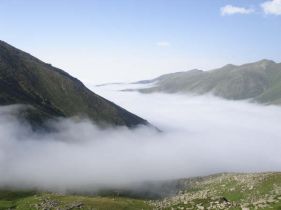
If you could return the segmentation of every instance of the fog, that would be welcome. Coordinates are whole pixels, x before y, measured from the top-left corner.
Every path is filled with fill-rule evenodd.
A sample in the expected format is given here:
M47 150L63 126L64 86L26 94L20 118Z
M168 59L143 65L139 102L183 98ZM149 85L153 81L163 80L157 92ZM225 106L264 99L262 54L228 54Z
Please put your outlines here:
M142 126L133 130L124 127L103 129L86 120L78 122L71 119L61 119L53 124L59 131L47 134L36 133L27 125L20 124L13 114L20 107L16 106L0 107L0 187L35 188L46 190L60 191L89 189L94 191L103 188L127 187L145 181L166 180L224 172L248 172L281 171L281 157L280 153L281 143L280 121L281 117L281 108L276 106L263 106L244 102L228 101L209 96L194 96L159 94L142 94L134 92L123 92L115 91L116 86L93 87L95 92L120 105L132 112L144 118L164 132L159 133L154 129Z

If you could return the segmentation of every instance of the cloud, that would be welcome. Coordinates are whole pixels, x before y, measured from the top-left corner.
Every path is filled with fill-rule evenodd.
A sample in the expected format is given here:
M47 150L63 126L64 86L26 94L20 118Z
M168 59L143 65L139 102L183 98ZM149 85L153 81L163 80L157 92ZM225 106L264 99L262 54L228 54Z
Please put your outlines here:
M165 180L223 172L276 171L281 169L280 143L281 136L280 129L281 107L268 107L240 102L227 101L209 96L199 97L162 94L141 94L133 92L121 92L111 91L108 87L95 89L96 92L135 113L145 118L165 132L159 133L152 129L141 127L135 130L130 130L125 127L102 129L88 121L78 122L71 119L60 120L52 125L58 127L57 132L45 134L33 132L29 127L21 124L13 115L17 107L0 107L0 187L6 186L28 188L36 188L55 191L80 190L88 190L93 191L106 187L131 187L133 183L139 183L151 180Z
M254 12L254 9L241 7L234 6L230 5L227 5L225 6L220 9L222 17L223 16L227 15L242 14L249 14Z
M170 47L171 45L171 43L166 41L160 41L162 42L157 42L156 45L160 47Z
M261 4L261 6L265 14L280 15L281 15L281 0L274 0L270 1L267 1Z

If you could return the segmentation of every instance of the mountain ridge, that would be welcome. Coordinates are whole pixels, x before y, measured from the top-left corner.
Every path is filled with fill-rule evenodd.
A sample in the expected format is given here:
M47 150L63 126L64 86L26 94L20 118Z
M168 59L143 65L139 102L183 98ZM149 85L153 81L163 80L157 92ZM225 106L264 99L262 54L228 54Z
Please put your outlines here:
M188 93L196 95L202 95L210 93L219 97L231 100L250 100L261 103L268 104L281 104L281 63L277 63L271 60L265 59L259 61L240 65L228 64L222 67L208 71L204 71L195 69L188 71L165 74L151 80L146 80L145 84L153 83L154 87L135 89L140 92L145 93L159 92L172 93ZM142 80L135 83L141 84Z
M0 105L7 105L18 104L31 105L34 109L27 109L23 116L33 125L40 125L47 119L58 117L68 117L79 116L88 118L94 122L101 124L122 125L132 127L142 124L147 125L147 121L129 112L115 104L89 90L81 81L62 70L44 62L29 54L10 45L4 41L0 41Z

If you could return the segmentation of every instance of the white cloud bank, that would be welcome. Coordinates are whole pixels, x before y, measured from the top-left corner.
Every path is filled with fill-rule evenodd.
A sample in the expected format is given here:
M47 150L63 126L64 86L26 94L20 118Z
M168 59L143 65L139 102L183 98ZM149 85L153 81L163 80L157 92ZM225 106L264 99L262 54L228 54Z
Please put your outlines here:
M261 6L265 14L280 15L281 15L281 0L274 0L270 1L267 1L261 4Z
M241 7L234 6L230 5L227 5L225 6L220 9L222 17L223 16L227 15L242 14L250 14L254 12L254 9Z
M238 102L226 101L211 97L189 97L177 95L168 95L160 94L144 95L132 92L114 92L100 87L97 92L141 116L145 118L165 132L161 133L143 127L132 131L125 128L118 128L100 129L89 121L77 122L68 119L56 123L59 132L48 134L40 134L32 132L28 127L22 125L13 117L9 113L13 112L14 107L0 107L0 187L7 186L23 187L28 188L34 187L46 190L64 191L68 189L81 190L87 188L93 191L101 187L118 187L130 186L131 183L149 180L162 180L201 175L206 175L219 172L233 172L268 171L281 170L281 158L280 154L281 142L280 122L281 116L281 107L265 107L244 102Z

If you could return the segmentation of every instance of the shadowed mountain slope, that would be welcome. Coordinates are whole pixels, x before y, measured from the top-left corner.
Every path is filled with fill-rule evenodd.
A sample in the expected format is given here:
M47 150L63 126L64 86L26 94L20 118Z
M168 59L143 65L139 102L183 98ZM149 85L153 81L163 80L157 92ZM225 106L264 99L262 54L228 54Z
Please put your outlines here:
M113 125L124 125L129 127L133 127L140 124L146 124L148 122L109 101L97 95L84 86L82 82L61 70L43 62L36 58L24 52L13 47L0 40L0 105L5 105L20 104L29 105L29 108L20 111L20 115L29 121L32 125L39 125L43 123L45 119L56 117L70 117L75 116L86 117L97 123L105 123Z

